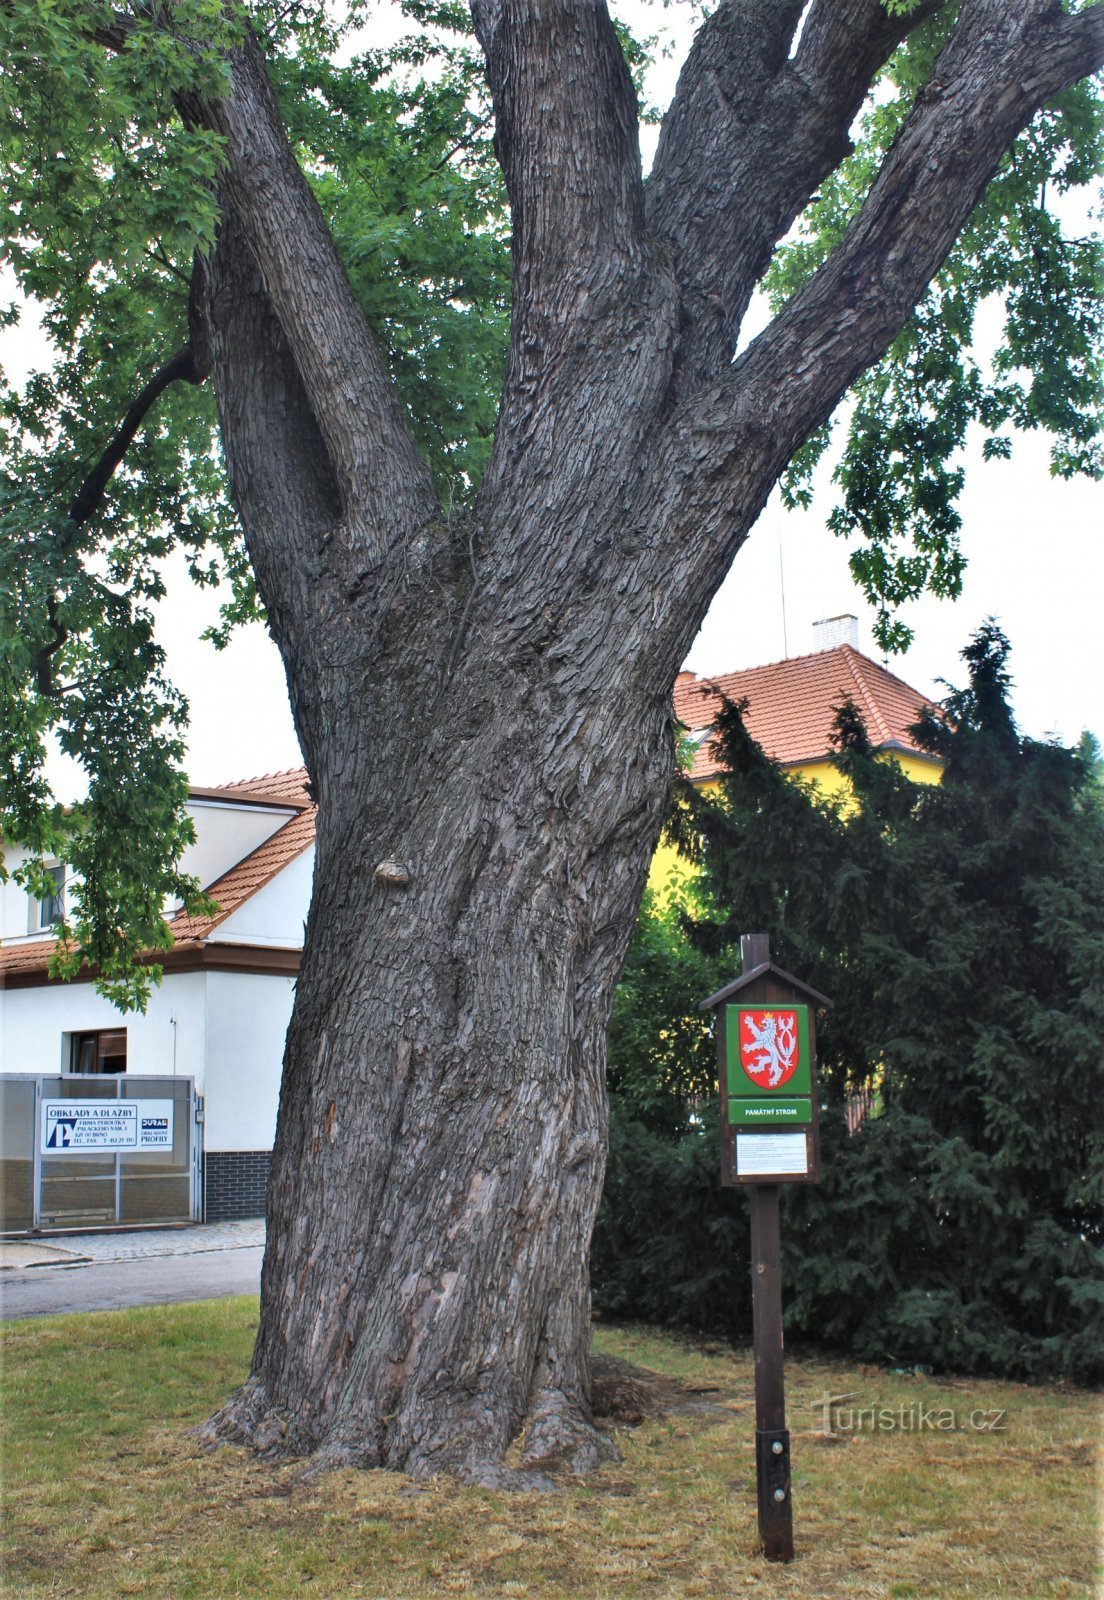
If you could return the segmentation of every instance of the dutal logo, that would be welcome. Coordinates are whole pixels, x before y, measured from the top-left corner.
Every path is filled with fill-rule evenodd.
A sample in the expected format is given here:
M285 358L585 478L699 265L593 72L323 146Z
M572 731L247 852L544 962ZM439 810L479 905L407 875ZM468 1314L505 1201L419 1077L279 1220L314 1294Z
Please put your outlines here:
M785 1084L793 1075L798 1065L799 1056L796 1012L783 1010L748 1010L741 1013L740 1046L741 1066L749 1079L761 1087L773 1089Z

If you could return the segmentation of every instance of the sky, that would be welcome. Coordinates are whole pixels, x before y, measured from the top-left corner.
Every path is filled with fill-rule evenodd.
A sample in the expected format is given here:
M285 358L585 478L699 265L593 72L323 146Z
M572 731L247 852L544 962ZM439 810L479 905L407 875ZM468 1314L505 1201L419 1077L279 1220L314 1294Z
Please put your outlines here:
M1020 436L1011 461L982 462L979 444L967 451L962 540L968 563L962 597L955 603L924 598L901 613L916 632L911 650L886 662L891 670L934 699L965 679L959 652L985 617L996 617L1012 642L1013 705L1023 733L1073 743L1086 728L1104 744L1104 674L1100 667L1104 489L1083 479L1066 483L1049 477L1046 438ZM830 459L818 473L814 503L804 512L786 512L773 496L714 601L685 665L703 675L734 670L811 651L813 622L850 611L858 618L860 648L882 660L872 641L872 612L849 577L846 546L826 528L833 502ZM170 675L191 702L188 772L197 784L212 784L298 765L300 757L278 654L262 625L241 628L221 654L199 637L218 610L216 597L189 584L181 560L169 562L169 600L160 607L158 627ZM652 72L651 95L662 104L669 98L689 36L686 6L658 14L671 49ZM31 314L20 329L0 335L0 360L15 379L43 357ZM74 799L78 780L59 760L52 767L60 798Z

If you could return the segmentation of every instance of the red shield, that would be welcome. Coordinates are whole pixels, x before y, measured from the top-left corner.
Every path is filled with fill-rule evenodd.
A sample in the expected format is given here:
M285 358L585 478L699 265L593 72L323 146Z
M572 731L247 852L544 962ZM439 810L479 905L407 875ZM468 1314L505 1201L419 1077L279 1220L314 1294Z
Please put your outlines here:
M740 1064L747 1077L761 1089L773 1090L782 1087L793 1075L799 1063L799 1048L796 1011L773 1009L747 1010L741 1013L740 1040Z

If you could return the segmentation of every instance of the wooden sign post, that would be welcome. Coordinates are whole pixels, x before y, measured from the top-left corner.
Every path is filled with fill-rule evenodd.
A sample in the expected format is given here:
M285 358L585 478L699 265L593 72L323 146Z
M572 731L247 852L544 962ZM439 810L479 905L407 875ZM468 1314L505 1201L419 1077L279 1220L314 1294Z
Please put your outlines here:
M793 1539L790 1440L785 1419L779 1201L781 1183L819 1181L819 1157L814 1008L831 1005L825 997L771 963L768 935L758 934L741 938L741 976L702 1003L702 1010L714 1010L722 1122L722 1184L749 1186L755 1375L758 1527L765 1558L783 1563L793 1560Z

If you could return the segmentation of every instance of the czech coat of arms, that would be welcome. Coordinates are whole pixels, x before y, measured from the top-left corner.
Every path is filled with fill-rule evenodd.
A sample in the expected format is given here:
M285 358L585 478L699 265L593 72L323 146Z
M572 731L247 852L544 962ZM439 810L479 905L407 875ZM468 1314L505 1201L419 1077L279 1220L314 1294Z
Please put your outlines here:
M740 1045L740 1063L747 1077L762 1088L775 1089L786 1083L796 1071L799 1057L796 1011L773 1010L744 1010L741 1016Z

